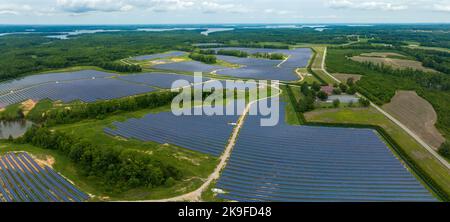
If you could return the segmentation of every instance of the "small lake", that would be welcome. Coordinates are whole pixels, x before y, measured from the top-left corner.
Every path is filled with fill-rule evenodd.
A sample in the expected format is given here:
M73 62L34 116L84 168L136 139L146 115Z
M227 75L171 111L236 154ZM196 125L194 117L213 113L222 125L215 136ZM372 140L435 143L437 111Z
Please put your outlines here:
M17 138L23 135L33 124L32 122L25 120L18 120L16 121L0 121L0 139L8 139L10 135L14 138Z

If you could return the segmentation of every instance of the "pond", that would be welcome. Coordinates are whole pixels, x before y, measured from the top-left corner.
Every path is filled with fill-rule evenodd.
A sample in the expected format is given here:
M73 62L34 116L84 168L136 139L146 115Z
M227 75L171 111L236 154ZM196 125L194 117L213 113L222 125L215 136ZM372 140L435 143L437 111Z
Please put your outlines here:
M8 139L10 135L14 138L17 138L23 135L33 124L32 122L25 120L17 120L15 121L0 121L0 139Z

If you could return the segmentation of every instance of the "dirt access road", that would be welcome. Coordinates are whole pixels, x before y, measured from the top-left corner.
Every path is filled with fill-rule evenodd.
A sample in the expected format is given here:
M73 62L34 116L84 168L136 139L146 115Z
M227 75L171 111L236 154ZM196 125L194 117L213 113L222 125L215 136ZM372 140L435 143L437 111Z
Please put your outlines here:
M240 131L243 125L252 105L260 101L268 99L279 96L283 92L278 86L270 85L273 89L278 90L278 93L269 97L256 100L249 103L246 107L239 119L233 131L232 135L229 140L229 142L223 154L221 155L219 164L216 167L212 174L210 174L206 180L199 188L192 192L175 197L171 198L156 200L152 200L134 201L137 202L196 202L201 201L202 192L203 193L206 191L213 181L219 179L220 174L227 164L237 140Z

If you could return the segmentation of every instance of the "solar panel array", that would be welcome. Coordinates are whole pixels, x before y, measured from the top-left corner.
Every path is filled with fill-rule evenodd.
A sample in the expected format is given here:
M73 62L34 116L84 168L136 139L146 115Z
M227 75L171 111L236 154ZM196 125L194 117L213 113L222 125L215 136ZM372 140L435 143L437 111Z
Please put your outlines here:
M163 64L159 64L152 67L153 68L157 69L175 71L196 72L202 72L209 73L213 71L226 68L227 67L216 65L211 65L203 63L196 61L188 61L184 62L180 62Z
M174 52L163 53L148 55L140 56L132 58L132 60L139 61L151 60L156 59L163 59L173 57L178 57L183 56L188 54L186 52L178 51L172 51Z
M128 81L133 83L144 84L150 86L154 86L160 88L170 89L171 88L173 83L177 80L185 80L191 84L194 83L194 76L182 75L175 74L159 73L145 73L143 74L124 75L117 77L120 79ZM199 80L202 82L209 80L210 79L204 78L203 78ZM187 84L183 85L178 86L181 87L189 85L190 84Z
M261 127L259 123L260 117L256 116L249 116L241 131L229 162L216 186L227 193L217 195L222 198L236 201L251 202L267 201L274 202L285 201L289 202L342 201L431 201L437 200L430 193L403 165L380 139L374 131L367 129L333 128L323 127L292 126L282 123L274 127ZM280 120L284 119L284 110L282 110Z
M4 107L13 104L19 103L31 99L35 100L50 99L54 101L60 100L66 103L78 100L85 102L94 102L100 100L105 100L135 95L154 91L155 89L146 86L133 84L128 82L110 78L97 78L95 79L87 79L62 82L55 82L43 84L8 93L0 96L0 107Z
M41 84L60 81L65 81L85 79L100 78L104 78L111 77L114 75L103 72L92 70L82 70L84 71L69 72L61 73L41 74L37 75L27 76L26 77L0 83L0 95L2 95L14 91L22 89Z
M80 202L88 200L89 196L81 191L52 169L47 166L43 168L36 163L27 153L9 153L0 158L0 202Z
M229 123L234 123L239 118L236 116L208 116L204 115L200 116L189 115L177 116L170 112L163 112L165 113L150 114L140 119L130 119L125 122L117 122L113 123L114 129L105 127L104 132L113 136L120 136L129 139L135 139L143 141L151 141L162 144L171 144L192 150L216 156L220 156L226 146L234 126Z
M217 74L219 74L242 78L265 79L270 80L293 81L299 78L294 69L301 67L306 67L312 54L311 49L301 48L291 50L275 49L253 48L242 48L232 47L230 48L215 48L215 50L237 50L246 52L250 54L259 53L279 53L287 55L289 57L286 61L251 58L241 58L229 56L217 56L219 59L230 63L243 65L243 67L236 69L226 69L218 71Z
M93 102L101 100L106 100L118 98L151 92L157 89L151 87L166 88L170 88L173 82L177 80L185 80L190 83L194 83L194 77L187 75L160 73L128 74L130 75L116 75L95 71L88 70L86 71L49 74L30 76L22 79L1 83L0 94L0 108L15 104L31 99L36 100L49 99L55 101L60 101L67 103L79 100L83 102ZM243 83L237 83L237 89L244 89ZM200 80L204 82L212 80L208 78L203 78ZM250 89L257 86L254 84L250 84ZM212 85L211 81L208 85ZM224 83L224 81L219 82Z
M137 74L123 75L118 77L119 79L131 82L131 83L142 84L155 87L168 89L172 87L173 82L177 80L184 80L190 83L178 86L182 87L190 85L194 83L194 76L174 74L160 73L145 73L143 74ZM198 80L201 82L206 82L203 86L209 87L213 87L217 89L223 89L221 88L230 89L235 89L239 90L252 89L256 88L257 84L253 82L237 81L232 81L230 86L225 80L214 80L207 78L202 78ZM216 83L220 83L220 88ZM201 84L197 84L196 86L201 86Z

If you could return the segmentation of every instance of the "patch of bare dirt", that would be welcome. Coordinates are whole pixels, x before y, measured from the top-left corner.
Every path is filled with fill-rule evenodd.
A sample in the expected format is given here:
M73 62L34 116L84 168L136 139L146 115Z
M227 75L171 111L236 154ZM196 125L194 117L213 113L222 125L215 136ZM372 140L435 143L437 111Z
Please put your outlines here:
M30 111L36 106L37 102L31 99L28 100L21 103L21 105L22 111L25 116L27 116Z
M386 58L391 56L400 57L404 57L406 56L397 53L387 52L373 52L371 53L365 53L361 54L361 56L370 57L379 57Z
M359 62L370 62L376 64L384 64L392 67L398 69L405 69L409 68L418 70L426 72L438 72L434 70L429 68L424 67L421 62L405 59L390 58L376 57L356 56L350 58L351 60Z
M44 167L46 166L53 167L54 163L55 163L55 159L51 156L47 155L46 154L45 159L39 158L35 158L37 157L33 156L33 159L37 162L39 166Z
M174 62L182 62L186 60L182 58L181 58L172 58L171 61Z
M436 128L435 126L437 119L437 115L434 109L430 103L416 94L416 92L412 91L398 91L390 103L383 106L383 109L392 115L414 132L429 145L436 149L441 146L445 139L441 134Z

